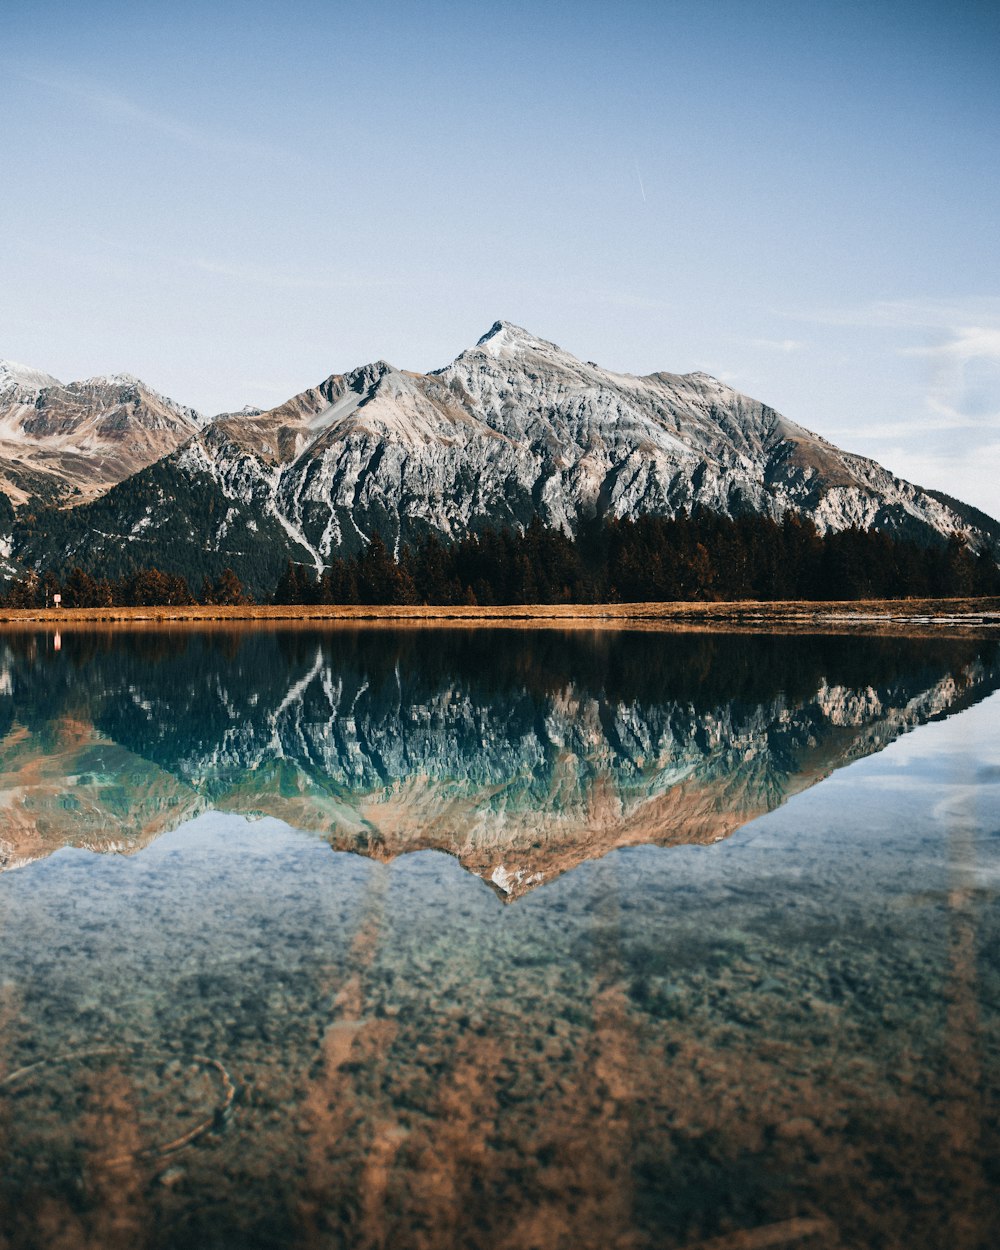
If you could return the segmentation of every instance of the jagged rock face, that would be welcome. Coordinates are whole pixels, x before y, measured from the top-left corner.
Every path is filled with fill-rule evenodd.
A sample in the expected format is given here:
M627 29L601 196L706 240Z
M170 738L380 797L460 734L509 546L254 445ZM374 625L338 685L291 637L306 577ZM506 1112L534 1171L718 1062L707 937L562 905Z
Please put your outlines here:
M1000 524L958 502L900 480L872 461L849 454L706 374L630 376L607 371L505 322L497 322L477 345L434 374L407 373L381 361L329 379L268 412L229 412L198 430L195 417L126 379L62 388L37 380L21 384L12 419L23 439L62 440L79 462L84 410L100 411L89 436L114 450L97 490L132 462L166 457L112 493L98 515L83 509L52 551L36 534L22 553L27 562L109 567L124 549L136 563L156 563L163 553L142 547L149 535L169 531L187 563L233 563L257 590L268 591L287 557L323 568L333 555L354 553L377 533L395 550L432 532L448 540L485 526L522 528L534 517L572 533L588 517L632 518L700 507L731 515L754 512L778 519L790 508L811 517L822 532L856 525L910 537L966 531L974 550L1000 551Z
M15 504L32 498L50 502L85 502L173 451L197 433L203 419L192 409L181 406L127 374L63 384L49 375L9 362L0 362L0 487Z
M996 644L891 642L881 647L852 640L720 640L613 636L598 649L557 636L477 640L466 635L341 635L251 636L237 641L208 636L174 644L153 638L88 652L88 643L68 635L60 658L17 645L0 653L0 713L9 727L0 744L0 809L8 813L0 839L0 865L15 866L68 842L96 849L131 850L205 808L272 816L324 836L333 847L383 859L427 847L447 851L509 898L621 845L715 842L851 761L870 755L925 721L976 702L1000 684ZM494 659L492 673L482 664L485 645Z
M331 378L268 413L233 414L217 420L170 459L178 475L214 482L239 515L275 518L287 537L291 554L321 569L333 553L356 550L376 532L396 548L431 531L451 539L483 525L523 527L533 516L573 533L584 517L630 517L702 506L730 515L752 511L779 518L791 507L811 516L821 531L857 525L913 536L929 528L941 534L969 528L968 517L949 503L893 476L872 461L848 454L706 374L631 376L606 371L504 322L497 322L477 345L429 376L399 371L383 361ZM998 536L972 528L973 546L994 545Z

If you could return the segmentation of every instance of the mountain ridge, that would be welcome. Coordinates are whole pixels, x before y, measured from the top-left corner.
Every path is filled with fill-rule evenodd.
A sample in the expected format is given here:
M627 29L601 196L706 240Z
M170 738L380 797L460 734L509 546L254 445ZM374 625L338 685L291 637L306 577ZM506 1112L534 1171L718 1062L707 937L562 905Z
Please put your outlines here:
M0 390L0 489L10 457L4 430L48 444L33 460L21 457L21 493L8 492L17 504L40 494L25 474L59 471L56 450L78 475L88 456L100 455L105 468L88 495L78 480L45 502L73 505L70 521L60 520L58 551L37 532L22 554L29 565L82 563L97 568L138 533L170 530L178 543L245 566L267 543L269 571L288 558L322 571L337 554L354 554L378 534L395 553L433 532L447 542L486 527L523 529L534 519L572 535L587 521L706 509L733 517L753 512L778 521L788 510L808 516L821 533L855 527L931 542L962 531L973 551L1000 557L1000 524L948 495L909 483L868 458L842 450L821 436L704 372L623 375L586 361L510 322L500 320L449 364L429 373L404 371L381 359L326 378L263 413L251 408L206 419L124 376L81 383L36 386L35 398L11 417L13 391ZM149 437L128 442L138 467L123 474L122 430L131 433L129 403ZM88 523L97 496L103 526ZM49 376L18 367L42 381ZM9 545L18 556L16 532Z
M40 499L49 503L73 503L91 499L174 450L198 431L205 419L199 413L159 393L132 374L102 375L65 383L41 371L8 360L0 361L0 489L17 505Z

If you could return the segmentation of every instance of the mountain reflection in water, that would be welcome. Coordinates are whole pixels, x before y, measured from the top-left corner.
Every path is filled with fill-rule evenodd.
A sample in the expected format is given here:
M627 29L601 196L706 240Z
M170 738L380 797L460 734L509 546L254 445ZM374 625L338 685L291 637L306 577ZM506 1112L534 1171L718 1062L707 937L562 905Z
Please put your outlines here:
M782 637L628 633L333 630L110 634L15 635L0 640L0 839L8 872L0 873L0 1250L877 1250L990 1250L1000 1242L1000 733L997 643L973 639Z
M200 634L67 634L56 654L50 635L9 635L0 645L0 792L6 816L0 836L0 865L17 866L66 845L127 852L208 809L274 817L323 836L333 847L385 860L420 848L446 850L509 898L618 846L715 842L847 763L879 750L923 721L967 707L997 688L1000 672L997 645L970 640L530 631L342 630L331 632L212 632Z

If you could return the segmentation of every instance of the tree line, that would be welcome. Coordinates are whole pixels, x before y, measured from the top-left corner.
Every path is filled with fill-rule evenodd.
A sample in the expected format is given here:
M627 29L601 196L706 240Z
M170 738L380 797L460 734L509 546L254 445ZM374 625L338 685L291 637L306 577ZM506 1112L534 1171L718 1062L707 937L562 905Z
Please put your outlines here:
M267 601L277 604L478 604L631 602L685 600L825 600L915 597L958 597L1000 594L1000 569L990 553L974 554L958 533L944 542L924 544L857 527L821 535L810 520L790 511L780 522L754 515L733 519L707 511L692 516L683 512L672 518L652 517L585 524L575 538L534 521L523 531L488 528L446 545L434 533L396 555L376 535L358 555L333 558L319 577L313 568L290 560ZM49 606L57 593L66 607L242 605L253 601L232 569L224 569L217 578L204 577L197 597L184 577L149 567L116 579L98 578L78 567L60 580L55 573L31 571L11 584L2 601L5 607Z
M790 511L781 522L753 515L734 519L706 511L693 516L682 512L674 518L646 517L584 525L574 538L534 520L524 531L486 529L446 545L434 533L394 556L377 535L357 556L334 558L319 578L310 567L289 561L275 589L272 602L286 604L477 604L634 602L688 600L827 600L880 598L1000 595L1000 569L990 553L974 554L957 533L944 542L926 544L856 528L820 535L813 521Z
M53 606L57 595L65 608L106 608L126 606L187 606L198 604L244 605L253 602L232 570L226 569L214 580L204 577L199 597L194 596L185 577L146 567L119 579L96 578L81 568L75 568L61 580L51 571L41 574L33 570L13 581L0 601L6 608L41 608Z

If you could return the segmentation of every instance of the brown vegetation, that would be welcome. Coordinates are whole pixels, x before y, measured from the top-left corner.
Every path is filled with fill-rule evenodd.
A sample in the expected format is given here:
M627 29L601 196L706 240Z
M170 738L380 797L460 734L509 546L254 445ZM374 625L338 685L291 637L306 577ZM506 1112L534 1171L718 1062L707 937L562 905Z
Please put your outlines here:
M48 625L161 622L196 625L214 622L293 623L379 622L485 626L519 624L596 627L629 625L791 628L920 625L1000 627L1000 597L975 598L817 601L666 602L591 604L531 604L496 606L462 605L192 605L171 607L53 608L0 609L0 624L17 625L36 623Z

